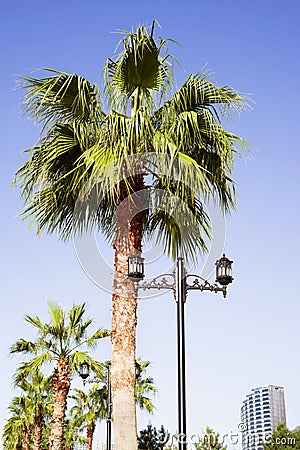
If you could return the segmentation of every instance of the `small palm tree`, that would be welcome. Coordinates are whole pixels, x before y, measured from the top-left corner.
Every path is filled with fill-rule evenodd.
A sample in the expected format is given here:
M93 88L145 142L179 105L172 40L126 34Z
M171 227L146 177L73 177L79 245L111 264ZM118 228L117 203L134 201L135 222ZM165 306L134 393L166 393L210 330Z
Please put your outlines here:
M7 420L3 430L2 437L3 448L10 450L22 450L23 446L25 431L25 424L23 420L18 415L12 414Z
M77 403L71 408L70 413L76 422L76 423L80 424L80 429L86 428L86 440L87 450L92 450L93 440L94 433L97 421L106 418L106 403L107 393L105 387L99 388L97 382L87 393L79 389L74 389L74 393L69 397Z
M7 448L16 448L22 443L23 450L30 450L30 447L32 439L32 433L34 426L34 422L33 405L31 399L24 395L19 396L15 396L12 400L11 404L8 409L11 415L6 424L4 428L4 439L8 444L13 446Z
M110 332L105 329L98 329L89 337L87 337L87 330L93 320L84 318L85 308L85 304L77 305L73 305L68 315L62 307L54 303L49 303L49 308L51 319L49 323L43 323L39 317L26 315L25 320L38 329L38 338L33 342L20 339L10 348L10 353L24 353L32 356L32 359L22 365L22 373L34 372L46 363L54 363L54 370L52 376L53 399L51 423L51 429L49 439L49 448L52 450L61 450L63 447L64 428L67 399L71 383L71 377L75 370L79 370L79 365L85 360L91 365L89 366L100 373L102 369L102 365L94 360L84 351L79 349L82 348L94 349L99 339L109 336Z
M81 434L81 421L79 421L69 414L70 415L66 418L65 425L65 431L64 435L65 439L65 450L74 450L75 447L77 443L82 444L86 444L86 438Z
M26 364L21 364L14 378L15 384L18 387L22 390L23 394L31 404L33 415L34 428L33 435L33 450L41 450L43 433L45 420L51 417L52 389L52 381L51 377L47 377L39 370L28 373L28 368Z

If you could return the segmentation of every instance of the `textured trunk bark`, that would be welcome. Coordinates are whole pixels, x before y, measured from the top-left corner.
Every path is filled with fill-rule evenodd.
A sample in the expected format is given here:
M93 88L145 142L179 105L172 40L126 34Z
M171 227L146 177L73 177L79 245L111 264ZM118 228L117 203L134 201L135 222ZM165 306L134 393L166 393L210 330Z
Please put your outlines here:
M115 253L114 267L115 266L112 302L112 331L111 335L112 347L111 378L112 404L115 450L137 450L137 442L136 411L135 396L136 328L137 293L131 280L127 278L127 257L141 251L141 245L143 229L143 221L145 202L142 193L139 198L135 197L134 202L122 202L116 215L117 225L116 239L114 243ZM134 191L144 190L143 176L137 176L135 180Z
M95 426L93 425L89 425L87 428L87 450L92 450L93 440L93 436L95 428Z
M42 433L44 421L44 418L42 414L40 413L39 413L35 415L34 422L34 429L33 446L33 450L41 450L42 437Z
M65 413L66 408L67 404L67 397L70 387L71 381L71 375L67 360L63 358L60 358L57 363L57 366L54 372L53 379L53 403L52 410L51 427L49 441L49 450L62 450L64 447L64 435Z
M30 443L31 431L29 427L26 427L24 435L24 447L23 445L24 450L30 450Z

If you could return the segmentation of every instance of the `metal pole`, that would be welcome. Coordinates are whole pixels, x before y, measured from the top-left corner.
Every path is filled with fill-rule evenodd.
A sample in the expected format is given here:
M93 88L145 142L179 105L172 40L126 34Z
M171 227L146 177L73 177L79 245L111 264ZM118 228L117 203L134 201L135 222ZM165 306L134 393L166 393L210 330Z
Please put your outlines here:
M106 425L106 450L111 450L111 392L110 373L110 365L108 365L107 374L107 406Z
M184 309L186 297L186 277L183 259L182 257L178 257L176 267L175 276L176 284L175 299L177 303L177 337L178 359L178 434L178 446L179 450L187 450L186 420L186 392L185 369L185 328Z

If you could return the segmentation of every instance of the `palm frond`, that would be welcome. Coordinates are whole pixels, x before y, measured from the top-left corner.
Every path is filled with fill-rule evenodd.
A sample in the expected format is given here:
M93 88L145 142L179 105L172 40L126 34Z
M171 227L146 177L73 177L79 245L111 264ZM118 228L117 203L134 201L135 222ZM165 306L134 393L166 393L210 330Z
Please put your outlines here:
M196 111L203 108L207 108L214 112L218 120L220 118L215 107L220 108L221 116L223 117L229 114L233 109L239 112L244 108L248 106L245 100L246 96L228 86L219 87L209 80L207 71L201 71L196 75L190 75L183 85L178 91L174 93L170 101L171 107L175 109L178 114L187 111Z
M149 28L141 26L135 32L129 31L125 32L123 37L118 44L123 47L122 51L113 59L108 59L104 68L105 84L105 93L112 108L120 111L125 112L130 101L134 111L138 109L141 105L147 105L148 108L153 108L153 91L160 92L160 99L168 93L173 81L172 64L168 62L172 59L172 55L168 54L167 40L160 38L154 38L153 33L153 26L149 34ZM160 52L167 51L164 55L160 56Z
M100 328L102 329L99 329L92 335L86 340L87 347L90 349L96 348L95 347L96 344L97 346L97 340L107 337L109 337L111 334L110 330Z
M46 363L48 363L52 362L53 358L52 354L50 352L46 352L46 351L36 356L29 361L27 363L27 367L29 371L38 371L41 367L43 365Z
M14 344L10 347L10 352L11 354L16 353L32 353L32 354L36 353L37 349L37 347L35 343L30 341L26 341L25 339L21 338Z
M145 372L152 362L148 361L142 361L138 357L137 361L140 367L140 371L141 375L138 378L135 387L135 396L137 405L142 409L146 410L151 414L153 413L155 408L153 402L151 398L157 393L157 389L154 384L154 381L152 377L144 377Z
M71 335L79 326L82 322L83 314L84 316L86 304L84 303L83 303L79 305L73 305L73 306L70 310L68 315L69 317L69 335ZM91 319L86 323L86 328L92 323Z
M44 78L39 78L20 76L18 82L19 87L27 91L23 98L24 113L34 119L45 124L54 121L63 121L69 123L73 121L87 121L96 115L100 120L103 113L100 108L99 101L98 89L97 85L91 85L87 80L82 77L77 75L46 68L40 70L49 71L52 75Z
M39 332L43 334L45 331L45 326L42 322L38 316L33 316L25 315L25 320L29 323L37 328L38 328Z
M61 329L65 328L65 312L63 308L61 306L54 302L48 301L48 306L51 318L51 324L49 324L48 329L52 329L52 334L55 334L55 329L57 328L61 328Z
M195 261L197 258L196 248L203 252L207 251L207 242L209 241L211 232L209 218L200 199L199 199L191 188L176 180L171 184L168 177L162 177L156 180L154 187L151 191L150 196L150 205L148 213L145 217L145 236L149 239L156 237L156 244L162 244L164 251L175 259L178 257L178 250L180 249L181 254L187 261Z

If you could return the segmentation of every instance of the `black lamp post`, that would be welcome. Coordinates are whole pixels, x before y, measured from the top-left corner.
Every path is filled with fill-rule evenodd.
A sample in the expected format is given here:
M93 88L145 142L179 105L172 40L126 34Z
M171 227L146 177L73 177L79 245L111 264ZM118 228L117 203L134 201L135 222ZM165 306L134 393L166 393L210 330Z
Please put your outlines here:
M112 409L111 394L110 371L110 364L107 368L106 378L97 377L89 378L90 374L90 370L88 362L83 362L80 366L79 375L83 380L83 384L90 383L96 383L100 382L105 384L107 387L107 393L106 416L106 450L111 450L111 423Z
M175 300L177 304L177 341L178 363L178 442L179 450L186 450L187 446L186 419L186 392L185 369L185 321L184 316L185 312L184 308L187 296L187 291L196 289L201 291L222 292L225 299L227 291L227 285L233 281L232 274L232 265L233 261L228 260L223 253L223 257L216 262L216 283L211 285L208 281L197 275L187 273L184 267L184 262L182 257L178 257L173 274L163 274L154 278L149 282L140 282L144 277L144 259L136 255L128 257L128 277L132 279L136 284L136 288L144 290L149 289L173 289ZM188 281L189 277L192 279L190 283Z

